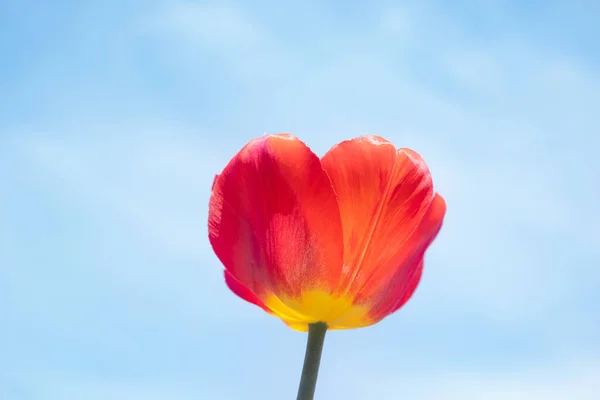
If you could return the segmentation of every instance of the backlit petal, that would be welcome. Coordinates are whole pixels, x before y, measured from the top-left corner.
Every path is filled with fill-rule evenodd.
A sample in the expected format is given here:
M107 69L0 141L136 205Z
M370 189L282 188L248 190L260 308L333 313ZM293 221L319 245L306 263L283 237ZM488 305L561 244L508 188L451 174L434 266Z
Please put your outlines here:
M250 142L233 158L214 182L209 211L209 238L215 252L231 276L257 298L277 315L285 319L302 319L302 310L295 309L293 301L301 297L303 293L318 290L330 294L338 284L341 272L343 248L340 214L336 199L328 177L322 168L319 158L303 143L292 135L268 135ZM249 301L250 296L234 290L241 297ZM270 305L279 301L279 311Z
M248 302L258 306L264 310L270 313L271 311L259 298L246 287L239 282L226 270L224 272L225 281L230 290L238 296Z
M381 137L367 136L343 142L331 149L322 159L323 166L329 175L337 195L341 214L344 238L344 267L341 289L347 296L355 299L355 304L382 305L381 294L386 295L396 301L404 296L426 248L439 231L445 210L440 213L437 205L429 222L429 210L435 197L430 173L425 163L417 153L408 149L396 150L391 143ZM390 282L397 291L401 284L404 288L390 297Z
M398 266L391 274L383 276L374 276L370 282L366 283L357 295L357 301L368 298L371 305L370 317L377 322L402 307L411 297L417 288L423 272L423 262L424 253L440 231L446 208L445 200L437 193L425 216L414 233L410 237L408 245L415 249L414 256L405 260L403 264Z

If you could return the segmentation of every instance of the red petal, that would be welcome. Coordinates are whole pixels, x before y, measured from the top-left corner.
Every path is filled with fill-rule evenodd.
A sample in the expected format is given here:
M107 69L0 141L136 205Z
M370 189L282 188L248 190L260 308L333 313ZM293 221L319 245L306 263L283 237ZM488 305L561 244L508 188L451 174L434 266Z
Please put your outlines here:
M262 308L266 311L270 313L271 311L259 298L246 287L244 286L238 281L226 270L224 272L225 281L230 290L238 296L243 299Z
M391 299L397 300L401 295L388 293L389 281L397 281L401 271L402 285L406 286L412 275L404 266L418 264L419 259L441 226L445 209L436 208L430 219L428 212L435 196L429 171L425 163L417 153L408 149L396 150L391 143L379 137L369 136L343 142L331 149L322 159L323 166L330 177L338 198L344 234L344 263L343 290L358 303L381 304L381 294L386 294Z
M340 216L335 196L328 177L322 168L318 157L301 141L290 135L269 135L250 141L229 163L215 181L209 205L209 238L214 251L231 275L243 286L263 301L270 294L298 297L304 289L321 289L332 291L338 283L341 272L343 248Z
M383 316L390 314L400 309L403 305L407 303L412 296L416 290L420 282L422 276L424 264L424 260L422 259L418 263L416 268L410 268L412 271L412 275L409 279L405 280L406 284L399 287L396 295L400 295L395 305L389 310L384 310Z

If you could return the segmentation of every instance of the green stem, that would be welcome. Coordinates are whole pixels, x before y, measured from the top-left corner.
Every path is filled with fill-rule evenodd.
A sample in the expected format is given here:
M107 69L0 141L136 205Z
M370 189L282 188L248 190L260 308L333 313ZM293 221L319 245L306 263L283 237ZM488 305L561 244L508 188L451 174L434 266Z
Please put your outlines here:
M327 329L327 325L322 322L319 322L308 325L308 337L302 374L298 391L297 400L313 400L318 374L323 345Z

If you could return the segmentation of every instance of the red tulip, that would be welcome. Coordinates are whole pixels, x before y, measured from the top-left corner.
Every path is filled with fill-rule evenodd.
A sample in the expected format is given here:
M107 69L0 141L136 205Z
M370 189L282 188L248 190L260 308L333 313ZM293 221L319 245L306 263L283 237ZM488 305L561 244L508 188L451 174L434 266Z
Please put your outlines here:
M350 329L368 326L378 322L404 305L414 293L422 274L424 253L441 228L446 208L443 198L434 191L430 173L423 159L413 150L402 148L397 150L389 141L377 136L365 136L342 142L331 149L320 159L302 142L291 134L266 135L251 141L233 158L214 182L209 206L209 238L214 251L225 267L225 282L236 295L278 317L293 329L306 331L310 323L323 322L331 329Z

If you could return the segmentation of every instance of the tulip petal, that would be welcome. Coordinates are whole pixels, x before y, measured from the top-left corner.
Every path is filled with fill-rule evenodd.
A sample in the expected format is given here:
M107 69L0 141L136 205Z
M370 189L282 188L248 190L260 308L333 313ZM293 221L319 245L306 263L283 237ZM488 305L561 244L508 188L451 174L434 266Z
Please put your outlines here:
M304 292L318 290L331 294L340 280L343 253L342 230L339 210L334 192L328 177L321 166L319 158L301 141L290 135L268 135L250 142L234 157L215 180L209 206L209 239L216 254L234 280L249 291L245 292L235 286L231 289L241 297L262 307L271 309L275 314L283 318L301 319L301 310L288 308L287 299L299 299ZM272 307L270 303L279 304L274 298L281 299L281 311Z
M437 193L427 212L415 232L411 237L411 245L416 249L415 256L407 260L403 265L399 265L392 275L380 280L374 279L364 285L356 298L371 296L371 307L370 316L374 321L378 321L402 307L411 298L417 287L422 276L424 263L423 258L425 251L433 241L439 232L446 208L445 200Z
M246 287L244 286L238 281L226 270L224 272L225 281L230 290L238 296L244 300L260 307L271 314L271 310L253 293Z
M378 317L373 311L372 314L376 320L379 316L383 317L396 311L409 301L416 290L420 282L423 273L424 261L422 258L417 264L416 268L405 268L413 272L411 277L403 281L405 285L398 285L397 290L393 293L398 296L394 306L389 309L384 309Z
M396 150L392 144L383 138L372 136L365 136L340 143L329 151L322 159L322 164L330 177L338 198L344 235L344 273L341 287L346 296L354 298L355 304L370 304L377 307L386 307L391 313L393 308L381 300L382 296L396 304L409 292L409 288L417 283L411 283L424 252L440 229L445 211L445 204L441 197L437 200L429 170L421 157L414 151L407 149ZM379 312L372 316L380 319ZM432 205L436 206L430 211Z

